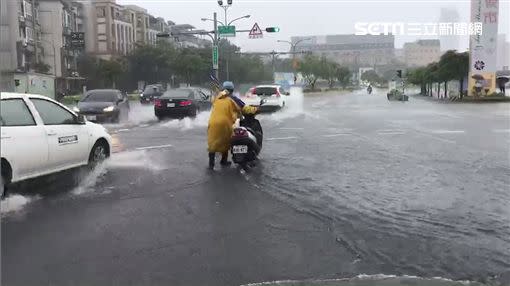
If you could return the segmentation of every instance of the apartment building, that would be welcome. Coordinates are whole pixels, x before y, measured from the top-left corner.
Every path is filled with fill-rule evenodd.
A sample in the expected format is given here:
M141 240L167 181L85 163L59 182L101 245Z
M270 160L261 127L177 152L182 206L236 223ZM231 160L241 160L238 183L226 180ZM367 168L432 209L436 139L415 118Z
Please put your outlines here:
M291 37L291 42L295 43L299 42L295 49L298 52L310 52L316 55L327 57L341 64L355 68L370 66L381 66L389 64L394 61L394 35L359 35L346 34L342 35L307 36L303 37Z
M425 66L433 62L439 61L442 54L440 44L440 40L435 40L418 40L414 42L404 44L404 56L405 64L409 67L416 67Z
M93 2L83 3L88 14L86 29L86 52L104 59L110 59L115 56L121 55L125 55L132 51L137 45L156 44L157 40L157 34L161 32L168 31L168 25L163 18L156 18L148 14L147 10L141 7L134 5L118 5L115 0L100 0Z

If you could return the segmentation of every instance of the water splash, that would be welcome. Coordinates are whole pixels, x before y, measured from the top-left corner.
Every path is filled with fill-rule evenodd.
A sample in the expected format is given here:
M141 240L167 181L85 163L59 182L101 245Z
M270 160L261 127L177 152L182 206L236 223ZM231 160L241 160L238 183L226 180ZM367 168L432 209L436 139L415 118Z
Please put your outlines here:
M165 169L162 165L157 163L154 159L150 157L147 151L143 150L136 150L138 151L123 152L114 154L105 162L97 166L91 171L86 174L80 181L79 185L73 189L72 194L79 195L94 191L97 185L109 171L117 169L130 168L136 168L154 171L159 171Z
M304 96L303 91L301 87L291 87L290 91L290 95L285 97L285 107L278 111L271 114L262 114L258 117L264 120L269 120L278 122L286 119L293 118L304 115L307 116L311 116L313 115L304 111Z
M37 197L21 196L23 195L14 194L16 195L11 195L3 199L2 199L0 208L2 216L3 215L9 213L22 211L21 210L31 202L37 199Z
M168 121L162 123L161 126L169 128L171 128L183 130L190 130L192 129L205 127L208 125L208 121L210 116L210 111L205 111L197 114L196 118L191 118L187 117L182 119L175 119Z

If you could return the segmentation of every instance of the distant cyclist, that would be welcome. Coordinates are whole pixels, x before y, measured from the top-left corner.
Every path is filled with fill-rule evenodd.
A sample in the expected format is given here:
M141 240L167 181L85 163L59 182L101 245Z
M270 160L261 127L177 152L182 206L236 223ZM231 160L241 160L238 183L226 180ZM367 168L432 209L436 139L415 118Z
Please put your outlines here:
M367 88L368 95L369 94L371 94L373 89L372 90L372 86L369 84Z

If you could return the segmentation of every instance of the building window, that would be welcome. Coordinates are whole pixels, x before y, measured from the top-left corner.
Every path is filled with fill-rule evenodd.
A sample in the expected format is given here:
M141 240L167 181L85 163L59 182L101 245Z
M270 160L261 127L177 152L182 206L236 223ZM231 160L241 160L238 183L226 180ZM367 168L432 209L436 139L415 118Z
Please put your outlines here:
M110 11L111 15L110 13L111 18L114 18L115 16L114 12L114 8L112 7L110 7Z
M25 29L27 30L25 31L27 40L32 41L33 41L33 29L30 27L26 27Z
M30 2L26 1L24 1L25 14L23 15L28 16L32 16L32 4Z
M115 36L115 24L111 24L111 30L112 36Z
M103 7L97 7L96 10L96 16L99 17L105 17L106 15L105 8Z

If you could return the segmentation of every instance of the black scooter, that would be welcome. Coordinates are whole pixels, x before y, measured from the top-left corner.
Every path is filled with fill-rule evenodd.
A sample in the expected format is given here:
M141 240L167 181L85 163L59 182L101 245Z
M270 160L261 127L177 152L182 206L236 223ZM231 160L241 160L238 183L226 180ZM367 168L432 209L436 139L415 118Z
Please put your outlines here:
M259 121L255 118L255 114L251 114L249 115L243 115L243 117L240 121L240 127L234 128L234 132L231 141L231 149L232 159L234 163L239 165L241 168L246 169L249 167L254 165L254 161L258 159L258 155L261 151L263 138L263 131ZM265 102L265 100L261 100L260 105L261 107Z

